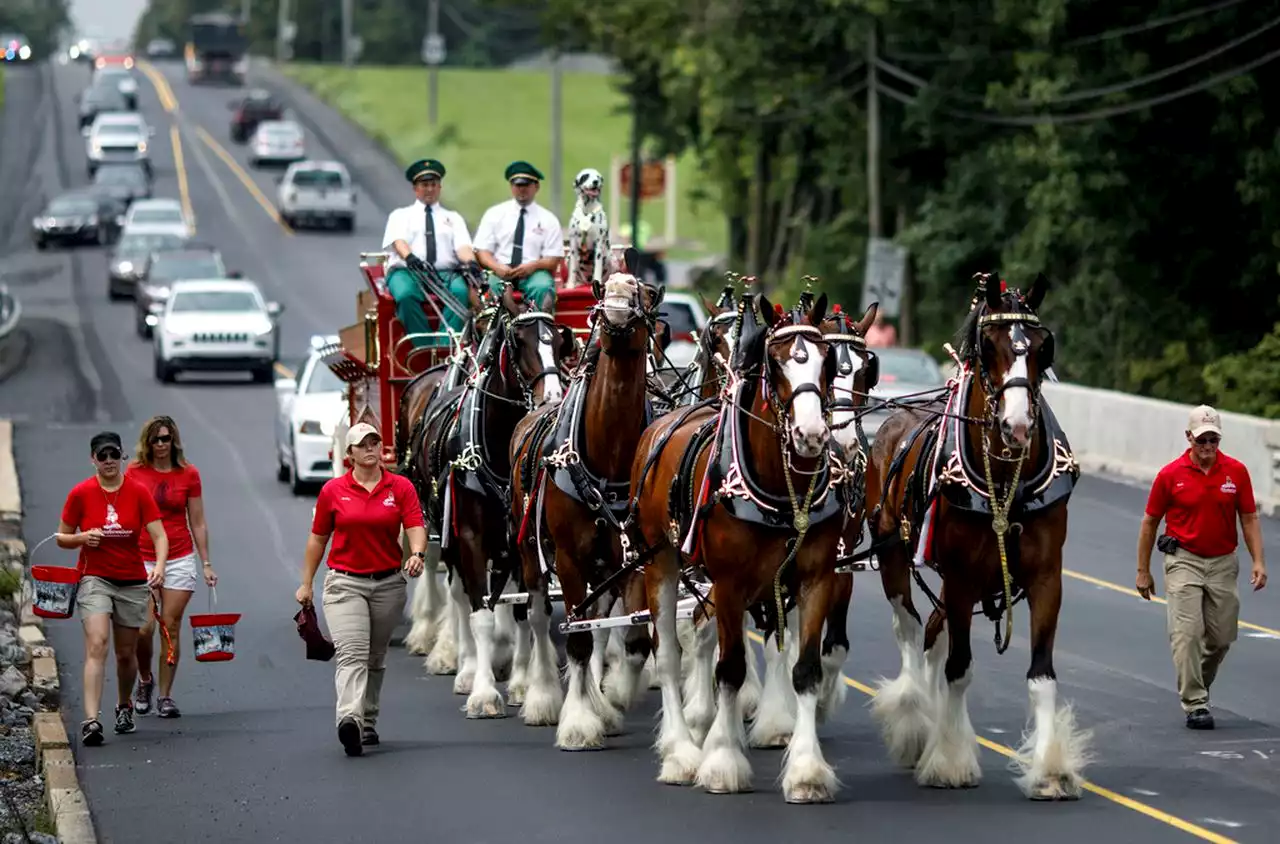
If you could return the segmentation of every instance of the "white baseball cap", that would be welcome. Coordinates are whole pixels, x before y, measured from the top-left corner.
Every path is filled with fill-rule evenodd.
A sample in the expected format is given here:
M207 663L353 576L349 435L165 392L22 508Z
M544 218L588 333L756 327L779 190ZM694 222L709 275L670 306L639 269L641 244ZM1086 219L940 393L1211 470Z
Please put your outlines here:
M1207 405L1201 405L1196 407L1190 412L1187 429L1193 438L1197 438L1208 432L1212 432L1222 436L1221 421L1220 414L1213 408Z
M361 422L351 427L345 436L346 447L350 448L360 443L371 434L381 440L380 433L375 427L368 423Z

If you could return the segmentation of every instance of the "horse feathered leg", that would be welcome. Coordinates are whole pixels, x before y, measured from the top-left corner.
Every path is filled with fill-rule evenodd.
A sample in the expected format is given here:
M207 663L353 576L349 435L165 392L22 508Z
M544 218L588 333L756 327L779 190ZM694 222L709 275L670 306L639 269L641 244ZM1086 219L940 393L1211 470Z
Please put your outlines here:
M528 686L524 699L521 716L527 726L549 726L557 724L564 699L557 662L558 657L549 633L551 618L545 580L536 592L531 586L529 607L532 648L528 678Z
M575 632L568 635L566 645L568 682L557 730L556 747L565 750L587 750L603 748L606 733L620 729L621 716L604 697L600 689L600 678L592 673L592 660L594 647L593 634L589 632ZM586 593L586 585L578 573L581 567L567 561L562 566L563 550L557 549L557 570L560 574L566 609L577 606Z
M715 621L719 636L720 658L715 670L717 682L717 706L715 718L703 743L703 758L696 775L696 784L712 793L734 793L752 790L752 769L746 754L747 738L737 694L745 679L745 652L743 636L743 607L737 605L738 596L734 594L734 583L724 587L724 581L719 581L713 586L712 601L716 609Z
M1069 704L1059 707L1057 703L1057 683L1052 661L1052 652L1061 600L1060 558L1058 564L1035 580L1027 589L1031 618L1031 664L1027 675L1033 727L1025 736L1010 766L1019 774L1015 781L1026 796L1034 800L1078 799L1081 792L1083 770L1091 760L1088 746L1092 736L1091 731L1077 729L1073 709Z
M696 743L701 745L716 715L717 702L714 671L717 642L717 621L713 618L703 620L700 627L695 628L693 641L690 673L685 685L683 714Z
M796 718L793 732L784 755L782 787L784 797L788 803L831 802L839 786L832 766L825 760L817 734L818 695L822 685L825 671L820 653L823 628L833 605L837 583L834 572L823 571L821 565L816 572L810 569L800 591L798 635L790 638L801 640L797 643L798 658L791 677L796 700Z
M746 678L739 695L739 699L743 714L744 721L752 721L756 718L762 694L762 683L755 654L752 649L748 648L746 659ZM744 641L746 640L747 628L744 622Z
M692 784L703 755L685 719L681 691L681 645L677 632L675 613L677 602L676 558L674 550L668 547L646 567L644 574L654 625L654 638L656 643L655 662L662 695L661 720L658 737L655 743L661 762L658 781L674 784Z
M884 548L880 556L882 585L892 608L892 624L901 659L900 674L892 680L882 677L877 685L878 691L871 704L871 714L878 723L890 757L896 764L912 767L918 762L927 742L932 725L936 702L935 687L926 683L924 665L924 627L912 601L908 559L901 546ZM945 654L945 644L938 653Z
M411 608L412 626L404 641L409 653L426 656L433 650L440 635L444 609L447 602L447 596L441 585L437 569L440 557L439 542L428 543L424 570L415 587Z
M529 674L532 645L529 618L529 605L513 606L513 616L515 625L513 663L507 690L508 702L513 705L523 704L529 681Z
M452 596L453 582L457 578L446 572L446 588L443 597L443 603L437 613L437 638L424 663L424 668L429 674L438 675L456 674L458 667L458 620L457 605ZM427 572L432 573L439 560L438 544L433 563L430 545L427 558Z
M951 587L943 597L949 631L949 648L945 666L946 687L938 706L936 719L916 770L916 781L922 785L948 788L976 786L982 777L977 754L976 736L967 710L967 691L972 682L973 670L970 636L974 599L969 590L957 587L948 582Z
M457 671L453 688L454 693L460 695L471 695L476 667L476 645L469 621L470 611L470 601L467 596L462 577L455 567L450 584L450 591L456 624L458 650Z
M786 616L786 624L792 635L784 636L785 646L782 652L778 652L776 631L769 637L764 646L766 667L759 707L749 734L751 747L770 748L786 747L795 728L797 701L792 687L791 672L799 657L795 632L798 628L799 609L794 609Z
M620 712L625 713L633 704L640 685L642 672L652 650L651 636L647 625L637 625L625 629L621 634L623 641L621 658L611 668L604 685L605 696ZM624 590L624 598L620 603L625 614L642 610L647 606L644 591L645 587L643 578L633 574L627 580Z
M829 616L826 620L826 633L822 645L822 682L818 696L817 722L824 723L846 701L847 687L842 678L841 671L849 650L849 643L847 631L847 617L853 590L853 574L836 574L835 596Z
M515 641L517 633L513 606L509 604L500 604L495 610L495 631L493 661L494 676L497 680L505 682L511 678L514 664Z

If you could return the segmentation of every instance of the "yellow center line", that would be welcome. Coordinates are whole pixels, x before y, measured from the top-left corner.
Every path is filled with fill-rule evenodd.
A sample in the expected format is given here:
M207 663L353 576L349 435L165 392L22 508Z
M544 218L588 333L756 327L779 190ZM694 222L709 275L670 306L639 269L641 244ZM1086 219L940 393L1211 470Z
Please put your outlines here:
M177 102L167 81L159 71L149 62L145 60L138 60L136 65L151 82L163 107L167 112L172 113L177 109Z
M277 210L258 188L251 178L235 160L228 151L224 148L202 127L197 125L195 130L205 145L221 159L263 209L281 228L286 233L292 236L293 230L280 216Z
M1226 837L1151 806L1086 780L1081 782L1083 789L1107 800L1214 844L1239 844L1234 840ZM1016 755L1015 749L979 736L976 740L980 746L1010 758ZM841 678L845 684L869 697L874 697L878 694L874 688L841 674ZM759 633L749 631L747 636L762 647L766 646L763 638Z
M284 378L289 378L291 379L295 377L294 371L284 364L278 361L274 365L275 372Z
M1142 600L1141 596L1135 589L1127 587L1086 574L1064 569L1063 575L1103 588ZM1238 623L1239 627L1271 635L1280 638L1280 630L1270 628L1240 620ZM1153 594L1150 601L1161 604L1167 604L1167 600Z
M190 224L193 236L196 231L196 221L190 197L180 134L177 124L173 123L170 128L171 140L179 189L183 210Z

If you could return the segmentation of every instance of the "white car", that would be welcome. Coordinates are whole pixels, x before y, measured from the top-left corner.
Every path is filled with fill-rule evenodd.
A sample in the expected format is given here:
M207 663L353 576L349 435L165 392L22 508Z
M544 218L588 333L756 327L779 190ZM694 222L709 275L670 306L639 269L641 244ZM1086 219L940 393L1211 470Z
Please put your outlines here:
M130 69L117 65L109 65L94 70L90 85L108 87L113 86L125 97L131 108L136 108L138 88L137 82Z
M897 408L883 405L884 401L905 396L914 396L918 399L928 397L919 395L945 386L948 376L930 354L921 349L897 347L874 347L870 349L878 357L879 378L878 384L870 390L867 405L873 409L862 415L862 427L869 440L873 440L878 429Z
M266 301L256 282L236 279L211 279L207 280L184 280L173 283L167 301L155 304L146 321L153 326L154 370L156 379L165 383L173 382L177 373L186 370L250 370L256 383L270 383L278 356L279 332L277 317L284 310L279 303Z
M349 232L355 229L356 194L346 167L338 161L309 159L291 164L278 181L277 204L280 215L290 227L297 228L302 224L330 223Z
M665 294L659 308L661 319L668 324L671 334L671 341L664 353L669 364L677 369L682 370L692 362L697 353L698 335L706 325L709 318L697 296L692 294L675 292L668 290Z
M326 481L333 476L331 451L334 432L340 419L345 418L348 410L345 385L322 360L325 347L337 345L339 337L315 335L311 339L311 347L306 361L296 377L278 377L275 381L277 408L275 424L275 441L279 481L290 482L294 494L302 492L306 484Z
M280 121L265 121L259 124L249 142L249 162L251 166L258 167L265 163L289 163L306 159L305 136L300 126L294 121L282 120Z
M103 112L96 117L86 133L86 152L88 159L88 172L91 177L100 165L118 163L137 163L142 165L150 178L152 174L149 145L155 130L146 123L141 114L134 112Z
M176 200L168 198L153 198L132 202L124 220L123 231L128 234L134 227L145 227L149 233L171 233L187 239L194 235L194 230L186 216L180 203Z

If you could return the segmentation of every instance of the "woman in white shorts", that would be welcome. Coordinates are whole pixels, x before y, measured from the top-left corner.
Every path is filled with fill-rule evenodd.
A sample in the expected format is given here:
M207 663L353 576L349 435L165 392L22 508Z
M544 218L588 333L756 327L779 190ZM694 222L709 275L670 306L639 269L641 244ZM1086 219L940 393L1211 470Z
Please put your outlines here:
M172 689L176 673L181 625L188 603L201 579L210 587L216 586L217 576L209 560L208 537L199 471L185 459L177 425L171 417L160 415L149 420L141 430L134 460L127 469L127 476L139 482L149 490L160 511L169 546L168 560L159 600L159 610L173 650L174 665L168 664L166 652L159 656L159 697L155 704L156 715L165 718L177 718L181 714L172 697ZM140 715L150 714L156 685L152 671L155 637L155 617L150 614L141 630L137 646L138 685L133 709ZM154 548L145 538L140 544L144 562L149 573L155 562Z

